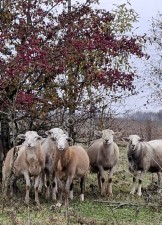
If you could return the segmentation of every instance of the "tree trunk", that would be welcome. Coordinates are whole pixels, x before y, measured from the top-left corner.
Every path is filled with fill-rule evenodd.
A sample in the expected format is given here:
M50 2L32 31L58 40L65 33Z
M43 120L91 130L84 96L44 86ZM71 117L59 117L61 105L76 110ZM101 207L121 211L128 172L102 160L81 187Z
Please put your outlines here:
M10 139L9 124L9 120L7 115L5 114L1 114L1 136L2 144L3 148L4 156L5 157L7 153L11 146L10 145Z

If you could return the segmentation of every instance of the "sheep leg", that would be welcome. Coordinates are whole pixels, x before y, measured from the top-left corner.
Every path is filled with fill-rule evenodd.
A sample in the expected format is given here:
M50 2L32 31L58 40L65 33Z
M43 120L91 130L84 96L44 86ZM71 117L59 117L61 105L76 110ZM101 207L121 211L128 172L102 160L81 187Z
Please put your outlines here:
M46 199L49 199L50 197L50 174L48 169L45 169L46 179Z
M73 181L72 177L68 177L67 182L66 180L65 191L65 207L69 206L68 205L68 199L69 195L70 187Z
M100 193L101 191L101 184L100 173L98 171L97 175L98 185Z
M43 185L45 181L45 175L46 174L42 173L40 179L38 188L38 192L41 193L43 186Z
M28 207L29 204L29 192L31 184L30 183L30 178L28 172L24 172L24 176L26 183L26 190L25 203Z
M70 186L70 190L69 197L72 201L73 199L73 185L74 187L73 183L73 181Z
M137 173L134 173L133 176L133 183L132 188L130 194L134 195L134 194L136 190L136 185Z
M56 206L57 207L61 207L62 203L62 198L63 186L61 180L59 178L55 178L57 179L58 191L58 200Z
M2 186L3 199L6 199L7 197L8 183L9 177L5 177L4 179L3 177Z
M57 188L57 180L55 176L53 176L52 189L52 199L55 200L56 200Z
M10 180L10 191L11 197L14 193L14 183L16 182L16 178L14 174L12 174Z
M105 183L104 170L102 166L99 166L100 179L101 185L101 196L105 196L106 194Z
M38 207L40 208L40 204L38 194L38 190L39 184L41 177L40 175L39 175L35 177L35 182L34 186L35 194L35 201Z
M85 183L85 178L83 177L81 177L80 182L80 187L81 191L80 198L81 201L84 201L84 197Z
M158 185L157 192L160 193L161 193L161 176L160 172L157 172L158 180Z
M138 186L137 195L140 196L142 195L142 191L141 190L143 177L145 173L144 171L141 171L139 179Z
M113 195L112 190L112 178L114 171L114 167L112 167L109 172L108 179L108 195L111 196Z

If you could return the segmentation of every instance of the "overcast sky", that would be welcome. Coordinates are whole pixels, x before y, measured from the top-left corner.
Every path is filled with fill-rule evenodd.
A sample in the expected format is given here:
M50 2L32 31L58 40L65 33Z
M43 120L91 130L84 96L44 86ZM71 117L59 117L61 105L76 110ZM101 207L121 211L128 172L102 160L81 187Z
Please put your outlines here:
M137 24L138 28L139 26L138 32L143 33L147 32L149 28L151 18L156 16L157 12L160 11L162 12L162 0L132 0L128 1L130 2L132 7L139 15L139 21ZM99 0L100 4L99 5L100 8L111 10L114 4L121 5L119 4L126 3L126 0Z
M135 24L134 23L134 27L138 27L138 29L134 31L139 34L150 33L150 28L152 17L156 17L157 13L160 12L162 13L162 0L130 0L131 5L134 10L139 14L139 22ZM136 96L130 97L126 102L126 107L132 109L136 110L151 111L157 111L161 109L162 109L162 106L157 106L147 105L146 107L142 106L147 102L147 98L145 97L149 92L149 91L148 87L145 87L143 93ZM117 5L127 2L124 0L99 0L100 4L99 7L102 8L110 10L114 7L116 7L112 5L117 4ZM138 69L139 73L143 73L144 67L144 63L141 62L138 66ZM154 51L150 51L150 55L151 53L155 58L156 56L156 52Z
M134 28L138 28L139 29L135 29L134 33L141 35L145 33L149 34L150 33L151 21L153 17L155 18L159 11L160 12L162 13L162 0L129 0L130 3L132 8L139 14L139 20L135 25L134 23ZM162 109L162 106L157 106L147 105L145 108L144 105L147 101L147 99L145 96L149 93L149 88L145 86L144 88L143 86L143 93L137 96L130 97L130 98L126 100L126 108L129 109L134 109L135 111L139 110L148 111L157 111L161 109ZM128 2L125 0L99 0L99 5L96 7L103 9L105 9L111 11L112 8L115 8L115 5L119 5ZM140 74L143 74L143 72L145 68L145 63L143 59L142 61L135 66L139 67L137 69ZM156 51L151 51L149 50L153 57L156 57ZM79 2L84 2L87 0L79 0ZM72 4L77 1L76 0L72 0Z

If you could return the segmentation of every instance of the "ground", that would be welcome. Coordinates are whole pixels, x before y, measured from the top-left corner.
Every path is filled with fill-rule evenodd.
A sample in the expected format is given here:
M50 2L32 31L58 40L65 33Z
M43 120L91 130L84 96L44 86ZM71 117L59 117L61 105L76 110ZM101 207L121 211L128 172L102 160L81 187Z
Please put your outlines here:
M21 194L9 197L7 201L3 202L2 196L1 194L0 217L0 225L62 225L66 224L73 225L107 225L111 224L118 225L162 225L162 199L161 195L156 193L156 188L152 188L150 185L152 177L151 174L147 174L144 180L142 197L132 196L129 193L131 188L132 176L128 170L128 165L126 155L126 151L124 147L120 146L120 160L117 167L117 170L113 178L113 197L109 198L108 196L101 198L98 191L96 175L89 173L87 178L85 196L85 202L79 202L79 191L77 182L75 183L74 196L74 200L70 201L70 205L68 209L62 208L58 210L55 206L55 202L44 200L44 193L41 193L40 200L42 209L38 210L34 204L33 193L31 195L30 207L26 207L24 204L24 189L23 185Z

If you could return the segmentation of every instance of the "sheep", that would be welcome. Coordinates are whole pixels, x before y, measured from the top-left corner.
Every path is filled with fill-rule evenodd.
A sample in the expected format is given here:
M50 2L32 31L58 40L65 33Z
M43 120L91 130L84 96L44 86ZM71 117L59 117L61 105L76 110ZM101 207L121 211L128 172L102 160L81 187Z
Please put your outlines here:
M92 144L88 149L87 151L90 161L90 168L91 172L97 173L98 183L99 188L101 196L105 196L106 194L104 170L109 170L108 183L108 188L107 193L110 197L111 196L113 195L112 190L112 177L115 170L115 167L119 159L119 149L116 143L113 141L114 131L113 131L109 129L102 130L102 132L99 132L100 136L102 135L102 138L95 141Z
M65 133L65 131L59 128L54 128L50 130L45 132L45 133L47 136L48 137L44 139L42 143L42 147L44 150L46 159L45 162L45 169L44 174L45 172L46 186L46 199L49 199L50 195L50 177L52 180L52 199L55 200L56 200L57 184L55 177L54 164L56 152L56 145L53 140L55 135L60 134L60 135ZM42 179L41 182L41 184L39 186L39 192L41 191L43 183Z
M69 203L68 200L69 195L71 188L72 190L73 183L73 179L78 178L80 178L80 186L81 190L80 199L82 201L84 201L84 190L85 178L88 172L89 166L89 158L85 149L82 147L78 145L69 146L68 141L71 141L71 137L70 139L67 134L62 134L64 135L55 135L55 142L57 147L56 150L55 168L57 181L58 181L58 200L56 206L61 207L62 203L63 179L65 182L65 207L67 207Z
M127 148L127 154L129 166L129 170L133 173L133 183L132 188L130 194L134 195L136 190L136 182L138 171L140 171L140 173L137 190L137 195L139 196L143 195L141 190L143 178L146 172L157 173L158 179L158 187L160 187L161 177L160 178L160 173L162 166L162 140L152 140L148 142L144 141L144 138L142 138L138 135L129 135L129 137L123 137L123 138L127 143L128 141ZM158 191L160 190L159 188Z
M3 185L3 189L5 196L7 193L7 186L8 180L10 177L11 172L13 172L16 177L23 175L25 179L26 183L26 187L25 204L29 206L29 192L31 184L30 177L34 177L35 179L34 187L35 191L35 201L38 207L40 208L40 204L38 194L38 188L41 174L45 167L45 155L44 151L41 146L41 138L37 133L36 131L28 131L24 134L17 135L19 136L17 137L21 139L25 139L25 140L21 146L18 146L17 156L15 159L14 151L15 153L15 148L10 149L8 152L3 165L2 171L3 181L2 179Z

